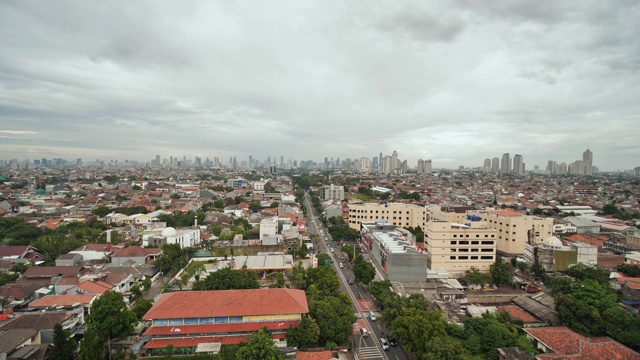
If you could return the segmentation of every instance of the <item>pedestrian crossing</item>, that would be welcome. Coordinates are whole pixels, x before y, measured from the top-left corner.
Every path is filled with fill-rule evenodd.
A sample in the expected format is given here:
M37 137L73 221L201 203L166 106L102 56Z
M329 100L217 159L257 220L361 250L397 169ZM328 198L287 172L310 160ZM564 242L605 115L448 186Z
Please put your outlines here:
M380 359L384 359L383 355L377 347L363 347L358 349L358 355L359 359L369 360Z

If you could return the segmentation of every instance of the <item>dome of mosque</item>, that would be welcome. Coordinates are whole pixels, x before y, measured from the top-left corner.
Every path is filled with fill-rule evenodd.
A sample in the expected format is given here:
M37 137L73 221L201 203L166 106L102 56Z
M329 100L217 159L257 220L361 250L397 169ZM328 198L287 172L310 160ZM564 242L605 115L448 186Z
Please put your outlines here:
M161 234L164 237L172 237L177 235L177 232L175 228L171 227L168 227L164 229Z
M551 236L544 241L544 245L548 246L549 247L555 247L553 248L561 247L563 246L562 242L556 237L555 236Z

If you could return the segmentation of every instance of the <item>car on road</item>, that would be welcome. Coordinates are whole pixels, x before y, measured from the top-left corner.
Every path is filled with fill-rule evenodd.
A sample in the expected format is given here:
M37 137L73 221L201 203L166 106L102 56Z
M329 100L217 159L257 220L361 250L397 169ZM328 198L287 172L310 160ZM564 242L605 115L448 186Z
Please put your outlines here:
M380 343L384 351L388 351L389 349L389 345L387 341L383 336L381 339L380 337Z
M373 311L370 311L369 313L370 319L371 321L375 321L377 320L376 315Z
M362 337L368 337L368 333L367 329L363 328L360 328L360 332Z
M348 284L351 285L353 284L353 279L349 278L348 280Z
M344 268L344 264L341 262L340 261L339 266L340 268Z
M388 342L391 346L395 346L394 347L398 345L397 340L393 338L387 338Z

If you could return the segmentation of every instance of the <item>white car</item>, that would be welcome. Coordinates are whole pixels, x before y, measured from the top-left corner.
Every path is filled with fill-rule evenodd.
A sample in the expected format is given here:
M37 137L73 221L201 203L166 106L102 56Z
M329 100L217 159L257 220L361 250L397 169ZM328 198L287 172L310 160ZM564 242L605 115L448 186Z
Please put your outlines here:
M389 349L389 345L387 341L383 336L381 339L380 337L380 342L382 347L384 351L388 351Z

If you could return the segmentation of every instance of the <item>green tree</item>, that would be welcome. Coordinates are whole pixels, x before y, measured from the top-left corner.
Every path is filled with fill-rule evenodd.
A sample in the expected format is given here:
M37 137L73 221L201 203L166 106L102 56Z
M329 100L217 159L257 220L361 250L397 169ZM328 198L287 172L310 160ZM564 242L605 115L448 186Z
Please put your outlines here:
M448 360L459 360L468 358L469 353L465 348L460 340L447 336L442 336L440 337L435 337L427 343L423 355L422 353L421 359L427 360L431 359Z
M53 347L51 352L48 358L50 360L71 360L76 359L77 355L77 343L73 340L69 331L63 329L61 324L58 323L54 325L53 334Z
M461 279L468 285L478 285L482 286L490 282L491 278L489 274L486 274L479 271L479 269L475 267L471 267L470 269L465 271L465 276Z
M368 285L375 277L376 272L374 266L370 263L364 260L362 256L358 254L354 263L353 270L356 281Z
M261 211L262 209L260 202L254 201L249 203L249 208L252 212L257 213Z
M391 336L401 341L407 351L414 352L421 354L427 351L427 345L432 339L446 335L446 321L443 317L440 311L430 311L413 308L407 308L392 322L389 328Z
M575 278L577 280L584 280L589 279L594 280L603 285L608 286L610 279L610 273L607 269L600 268L594 265L590 265L582 263L579 263L574 266L570 267L568 271L568 275Z
M319 338L320 334L320 329L318 325L314 319L308 316L303 316L297 327L290 326L287 332L287 345L292 346L299 347L304 350L307 349L308 345L317 342Z
M106 340L97 335L95 331L91 329L87 329L80 344L79 360L95 360L104 359L106 354L106 347L107 343Z
M512 286L514 284L513 275L513 269L509 264L502 262L498 260L490 266L490 273L493 281L497 286L504 285Z
M238 350L236 354L236 360L277 360L282 359L276 346L268 331L264 328L253 334L248 340L246 345Z
M541 281L546 281L548 278L545 267L541 263L537 262L536 262L531 265L530 271L536 276L536 278L543 280Z
M92 210L92 213L97 216L101 218L103 218L107 215L112 212L111 209L106 206L101 206Z
M518 261L516 264L517 269L522 273L526 272L529 268L528 263L527 263L523 261Z
M279 202L272 202L270 205L271 208L278 208L279 204Z
M221 290L244 289L257 289L261 287L257 280L256 271L244 269L240 270L235 270L228 268L224 268L208 275L204 280L196 281L193 286L193 290Z
M341 293L335 296L327 296L312 300L310 304L310 316L315 319L320 329L320 341L324 343L332 342L336 344L343 344L347 341L353 330L353 324L356 320L353 310L351 306L351 301L345 293Z
M121 293L114 291L108 291L104 293L93 302L90 313L86 320L88 329L93 330L96 335L103 339L110 339L128 335L133 329L134 325L137 321L134 315L127 309L126 304Z
M307 289L311 284L323 295L329 296L337 294L340 287L340 282L338 277L335 272L331 267L327 266L320 266L316 268L311 268L307 270Z
M294 265L290 274L289 279L294 288L301 289L306 289L306 279L307 277L305 268L301 261L297 261L295 265Z
M131 311L134 315L138 322L139 321L140 321L145 314L150 310L153 305L153 300L152 300L141 298L137 299L134 305L131 309Z
M603 212L607 215L614 215L618 214L619 210L615 204L613 203L611 203L603 206Z

